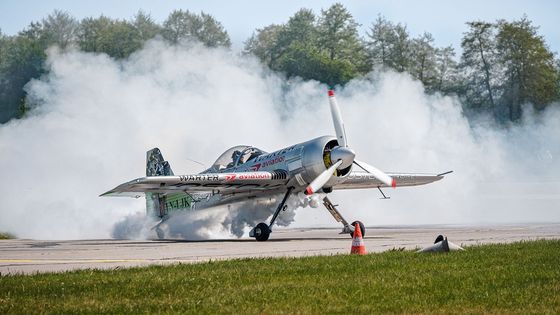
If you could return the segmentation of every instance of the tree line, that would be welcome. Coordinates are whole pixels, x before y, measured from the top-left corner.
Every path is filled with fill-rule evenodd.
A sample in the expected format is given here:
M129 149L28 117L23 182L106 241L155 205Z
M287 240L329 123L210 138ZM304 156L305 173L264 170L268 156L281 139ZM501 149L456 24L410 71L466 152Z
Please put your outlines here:
M477 21L467 22L468 29L463 35L461 43L462 51L458 57L452 46L436 47L433 36L427 32L412 38L405 24L392 22L380 15L372 22L364 36L360 36L357 23L351 14L342 4L336 3L318 14L308 9L300 9L283 24L272 24L256 30L245 43L242 53L255 56L265 65L289 78L294 77L317 80L332 86L343 85L353 79L375 71L391 70L408 73L423 84L427 92L458 96L462 101L467 116L491 115L499 122L519 121L522 114L522 105L531 103L538 112L560 100L560 63L532 22L525 16L513 21L500 20L493 22ZM45 50L54 44L62 48L73 46L87 52L105 53L114 58L125 58L142 47L146 41L158 36L173 45L185 40L196 40L209 47L231 47L231 39L222 24L209 14L175 10L159 25L147 14L140 11L130 20L113 19L103 16L78 21L65 12L56 11L39 22L34 22L15 36L0 35L0 123L24 115L27 109L24 87L27 82L44 74Z
M196 14L189 11L177 10L173 11L162 24L158 24L147 14L140 11L130 20L111 19L105 16L101 16L96 18L90 17L78 21L67 13L57 10L39 22L33 22L25 29L14 36L6 36L0 31L0 124L12 119L22 117L28 109L24 87L32 78L38 78L47 71L45 67L46 51L50 46L57 46L63 49L70 47L76 47L81 50L87 52L105 53L114 58L119 59L126 58L134 52L140 49L147 40L160 36L171 44L176 44L184 40L196 40L209 47L230 47L231 43L228 33L221 24L211 15L204 13Z

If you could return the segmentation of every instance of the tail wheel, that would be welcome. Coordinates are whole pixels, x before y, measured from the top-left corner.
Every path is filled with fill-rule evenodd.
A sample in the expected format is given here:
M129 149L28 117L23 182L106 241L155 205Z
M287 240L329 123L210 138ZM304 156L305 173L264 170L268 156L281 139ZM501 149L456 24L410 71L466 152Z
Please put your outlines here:
M155 229L158 239L164 239L165 235L164 231L160 228L158 227Z
M270 234L270 230L269 226L265 223L260 222L255 228L254 231L254 236L257 241L265 241L269 239Z
M352 226L355 226L356 222L357 223L359 224L362 236L363 237L364 237L366 233L364 232L366 232L364 224L360 221L354 221L353 223L352 221ZM351 232L350 234L353 239L354 236L354 232Z

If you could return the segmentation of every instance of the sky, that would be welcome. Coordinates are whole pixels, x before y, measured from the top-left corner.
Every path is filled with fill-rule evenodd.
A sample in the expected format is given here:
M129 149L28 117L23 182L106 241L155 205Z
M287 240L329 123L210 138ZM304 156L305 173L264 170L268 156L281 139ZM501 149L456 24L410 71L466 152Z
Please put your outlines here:
M245 40L257 29L273 23L284 23L298 10L303 7L312 9L317 13L333 4L334 1L317 0L307 1L286 0L282 1L258 1L254 0L222 1L213 0L199 1L184 1L174 0L162 1L134 0L112 1L108 0L86 1L60 0L43 1L23 0L1 0L0 5L0 29L8 35L12 35L23 29L32 21L38 21L56 9L66 11L78 19L86 17L104 15L114 18L129 19L140 9L150 14L158 22L163 22L172 10L179 9L209 13L222 23L232 39L234 48L241 49ZM518 0L508 1L487 0L455 1L442 0L426 1L359 1L341 1L361 26L360 30L363 35L379 14L394 22L401 22L406 24L413 37L426 31L433 33L437 47L451 45L459 50L462 33L466 31L465 22L473 20L494 21L498 19L514 20L526 14L535 25L540 27L539 31L554 52L560 51L560 27L558 27L558 12L560 12L560 1L548 0L522 1Z

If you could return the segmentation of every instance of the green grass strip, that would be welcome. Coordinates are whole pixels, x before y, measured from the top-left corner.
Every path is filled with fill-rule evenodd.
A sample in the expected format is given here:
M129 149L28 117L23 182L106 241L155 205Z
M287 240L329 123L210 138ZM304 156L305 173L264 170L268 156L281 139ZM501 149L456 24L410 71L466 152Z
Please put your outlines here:
M4 232L0 232L0 240L5 239L12 239L16 237L13 234Z
M363 256L344 255L300 258L244 259L204 263L104 271L87 270L55 274L21 275L0 277L0 314L59 313L84 313L88 314L109 313L198 313L213 314L220 313L243 314L322 313L454 313L560 314L560 240L541 240L504 245L489 245L468 247L466 251L443 254L420 254L409 251L393 251Z

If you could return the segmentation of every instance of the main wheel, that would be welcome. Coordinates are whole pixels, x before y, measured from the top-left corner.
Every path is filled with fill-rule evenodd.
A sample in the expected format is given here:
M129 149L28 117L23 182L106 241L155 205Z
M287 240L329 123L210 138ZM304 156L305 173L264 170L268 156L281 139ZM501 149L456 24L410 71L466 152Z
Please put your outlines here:
M365 237L365 230L366 232L364 224L360 221L354 221L353 223L352 221L352 226L356 227L355 226L356 222L357 223L359 224L362 236L363 237ZM353 238L354 236L354 232L350 233L351 237Z
M254 231L254 236L257 241L264 241L268 240L270 235L270 231L269 226L265 223L260 222L255 228Z

